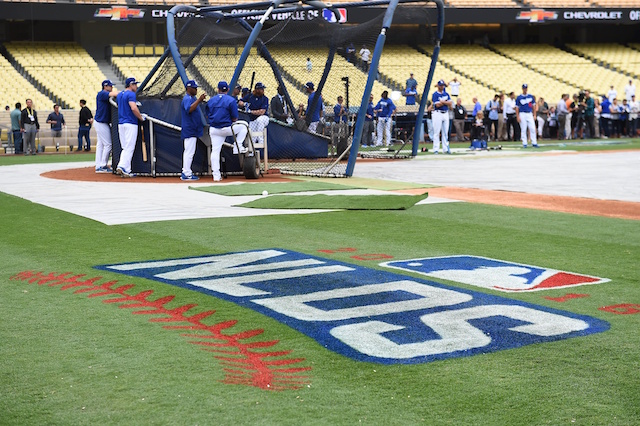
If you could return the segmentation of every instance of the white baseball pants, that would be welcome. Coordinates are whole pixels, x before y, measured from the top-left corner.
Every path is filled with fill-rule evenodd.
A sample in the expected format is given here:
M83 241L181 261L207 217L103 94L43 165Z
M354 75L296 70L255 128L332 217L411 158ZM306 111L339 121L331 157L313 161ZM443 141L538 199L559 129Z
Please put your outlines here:
M128 173L132 173L131 164L136 144L138 131L138 125L129 123L118 124L119 139L122 149L119 162L117 167Z
M450 148L449 147L448 133L449 127L449 115L448 111L441 112L437 110L432 111L433 133L433 153L438 153L441 141L442 143L443 152L448 152Z
M183 164L182 173L186 176L191 176L192 172L191 167L196 148L197 137L184 138Z
M254 120L249 123L249 127L252 132L260 132L262 135L264 128L268 126L269 122L269 116L263 115L258 117ZM254 143L262 144L264 141L263 135L252 138Z
M235 134L237 142L241 143L245 140L247 133L247 127L243 124L235 123L231 126L220 128L210 127L209 131L211 140L211 164L214 181L221 179L220 166L220 157L221 149L226 137Z
M94 126L96 130L97 138L95 164L95 169L107 167L109 157L111 153L112 147L111 126L107 123L94 122Z
M519 113L521 132L521 138L523 146L527 147L527 130L529 130L531 140L533 146L537 145L537 140L536 125L533 117L533 113L529 112L521 112Z
M385 146L389 146L391 142L391 131L392 121L391 117L379 117L377 125L377 139L376 146L381 146L383 143L383 133L385 140Z

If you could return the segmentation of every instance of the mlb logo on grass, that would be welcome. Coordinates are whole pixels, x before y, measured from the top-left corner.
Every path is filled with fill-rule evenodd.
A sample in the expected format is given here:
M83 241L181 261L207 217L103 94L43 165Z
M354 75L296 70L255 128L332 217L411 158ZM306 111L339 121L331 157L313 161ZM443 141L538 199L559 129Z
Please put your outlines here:
M609 329L608 323L594 318L466 289L462 289L422 279L415 279L387 271L373 269L281 249L267 249L244 252L98 266L99 269L150 279L200 292L235 303L273 318L314 339L323 347L356 360L389 364L412 364L473 355L598 333Z
M524 292L563 288L591 284L598 284L610 281L609 279L523 264L482 257L462 255L456 256L435 257L386 262L379 265L397 269L422 274L427 276L505 292Z
M323 18L329 22L335 23L336 21L336 17L333 11L329 9L325 8L323 10ZM335 10L337 11L340 18L339 19L338 23L343 23L347 22L347 10L344 8L339 8Z

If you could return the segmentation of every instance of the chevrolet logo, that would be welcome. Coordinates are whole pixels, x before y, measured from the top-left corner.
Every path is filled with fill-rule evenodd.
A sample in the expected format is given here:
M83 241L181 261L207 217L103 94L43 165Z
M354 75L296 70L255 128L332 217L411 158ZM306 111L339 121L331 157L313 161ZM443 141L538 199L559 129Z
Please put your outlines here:
M531 23L545 22L547 20L556 20L558 16L556 12L549 12L542 9L533 9L529 11L522 11L517 15L516 20L527 20Z
M104 8L98 8L94 14L94 17L99 18L110 18L110 20L120 20L125 21L131 18L143 18L145 13L144 9L130 9L125 6L114 6L116 7Z

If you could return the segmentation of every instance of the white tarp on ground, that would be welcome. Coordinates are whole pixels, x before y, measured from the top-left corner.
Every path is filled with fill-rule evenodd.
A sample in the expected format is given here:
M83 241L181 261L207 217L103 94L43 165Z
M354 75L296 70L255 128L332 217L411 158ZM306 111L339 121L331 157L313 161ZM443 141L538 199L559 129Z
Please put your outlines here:
M209 186L213 184L208 179L190 183L136 183L134 179L126 182L114 176L113 182L93 182L64 180L45 178L41 174L50 171L89 167L94 163L57 163L4 166L0 167L0 191L50 207L68 212L110 225L170 220L274 215L315 213L328 210L302 210L264 209L233 207L262 197L263 196L224 196L200 191L190 190L188 186ZM389 192L370 190L347 190L343 191L320 191L316 192L335 195L368 194L389 194ZM420 204L453 201L436 198L424 200Z
M355 167L354 176L435 185L521 192L541 194L580 197L609 200L640 202L640 151L613 152L565 153L556 152L546 153L530 149L526 151L486 151L479 155L458 156L434 155L421 156L411 160L402 160L391 162L359 162Z

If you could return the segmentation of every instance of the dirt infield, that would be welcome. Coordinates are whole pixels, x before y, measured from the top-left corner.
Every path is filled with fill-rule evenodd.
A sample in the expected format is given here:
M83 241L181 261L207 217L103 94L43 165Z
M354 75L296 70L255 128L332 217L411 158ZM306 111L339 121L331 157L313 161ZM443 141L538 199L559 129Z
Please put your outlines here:
M156 177L140 176L133 178L123 178L117 175L109 173L95 173L94 167L87 167L83 168L75 168L46 172L41 174L41 176L54 179L73 181L94 182L116 182L120 183L124 182L143 183L167 183L184 184L189 185L194 183L194 181L182 181L178 176L162 176ZM278 173L269 173L260 178L260 183L277 182L290 182L292 179ZM240 182L247 182L244 176L230 176L222 181L225 183ZM210 182L213 184L211 176L205 176L196 182L203 183Z
M569 213L627 219L640 220L640 203L561 196L521 193L517 192L448 187L430 188L428 193L433 196L460 200L472 202L508 206Z
M410 194L420 194L428 191L430 196L471 202L560 212L636 220L640 220L640 203L609 200L603 200L577 197L559 196L506 191L450 187L440 187L427 189L412 189L395 191ZM162 183L189 184L194 182L182 181L176 177L138 177L131 179L126 179L110 174L95 174L93 167L88 167L45 172L41 176L53 179L92 182L111 182ZM265 183L287 182L295 179L279 174L266 174L258 181ZM223 181L227 183L247 181L243 176L231 176ZM210 180L205 177L198 182L206 183Z

